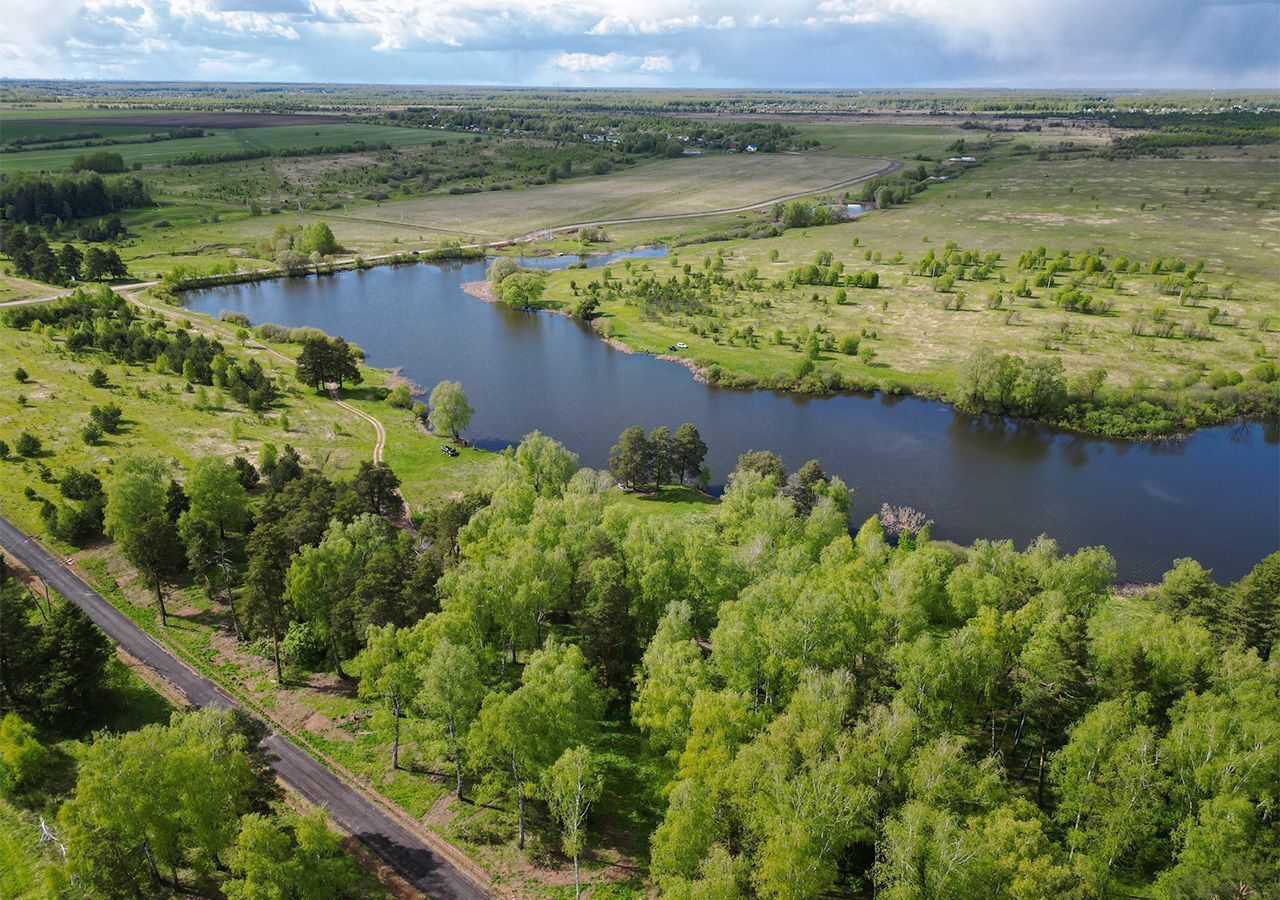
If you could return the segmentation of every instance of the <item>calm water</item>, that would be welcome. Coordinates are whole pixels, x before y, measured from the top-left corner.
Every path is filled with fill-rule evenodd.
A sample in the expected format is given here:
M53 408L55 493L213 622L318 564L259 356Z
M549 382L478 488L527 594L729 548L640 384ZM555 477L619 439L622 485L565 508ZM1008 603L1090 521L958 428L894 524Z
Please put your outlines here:
M1156 445L1096 440L1023 423L959 414L944 404L907 398L852 395L813 398L763 391L727 391L698 384L681 366L614 351L582 325L560 316L516 311L464 295L461 285L484 277L484 263L383 267L319 278L286 279L191 292L186 301L195 310L214 315L224 308L246 313L252 321L314 326L359 344L375 367L400 367L408 378L428 388L443 378L460 380L477 412L468 436L486 448L504 447L537 428L579 452L583 464L602 468L618 435L626 426L695 423L709 445L713 480L721 483L743 450L773 449L793 468L814 457L854 488L854 521L862 521L886 501L920 508L936 520L935 535L966 543L978 537L1015 539L1019 546L1045 532L1067 549L1102 543L1116 556L1121 581L1154 581L1179 556L1195 556L1221 579L1234 579L1280 545L1280 425L1245 425L1204 430L1182 441Z

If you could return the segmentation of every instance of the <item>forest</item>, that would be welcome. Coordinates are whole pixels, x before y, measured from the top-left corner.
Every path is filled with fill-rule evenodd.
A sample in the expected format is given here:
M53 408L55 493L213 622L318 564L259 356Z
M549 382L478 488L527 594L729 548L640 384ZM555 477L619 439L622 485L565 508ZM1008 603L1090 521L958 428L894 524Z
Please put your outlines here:
M104 178L95 171L53 176L42 174L7 174L0 182L0 209L6 222L34 224L47 228L75 219L102 216L127 209L148 206L152 201L146 186L137 176Z
M31 895L54 897L171 895L216 890L239 900L265 896L369 897L367 882L318 811L300 815L288 807L259 743L266 733L262 725L239 712L173 713L160 697L138 683L114 655L109 641L77 606L60 598L39 595L34 583L0 559L0 614L5 620L6 639L0 647L0 803L29 815L48 814L47 826L65 852L38 869ZM32 867L31 859L15 860L9 848L0 858L17 869Z

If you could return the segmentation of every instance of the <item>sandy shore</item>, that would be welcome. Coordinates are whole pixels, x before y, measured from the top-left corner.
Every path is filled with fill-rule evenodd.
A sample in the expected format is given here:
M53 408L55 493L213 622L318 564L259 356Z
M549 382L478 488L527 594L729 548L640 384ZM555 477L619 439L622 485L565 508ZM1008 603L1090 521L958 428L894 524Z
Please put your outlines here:
M694 379L700 383L707 384L707 379L704 369L693 360L688 358L673 354L663 354L655 356L655 358L663 361L672 362L683 366L691 372Z
M486 302L495 303L500 302L494 291L491 283L485 280L464 283L461 287L464 292L470 295Z

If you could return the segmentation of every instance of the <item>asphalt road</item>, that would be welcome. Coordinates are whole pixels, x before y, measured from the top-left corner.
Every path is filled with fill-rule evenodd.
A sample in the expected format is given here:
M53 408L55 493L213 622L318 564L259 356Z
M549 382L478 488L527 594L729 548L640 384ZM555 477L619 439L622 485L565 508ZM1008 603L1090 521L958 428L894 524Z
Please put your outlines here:
M337 823L375 851L407 881L432 898L469 900L489 896L480 886L380 808L278 732L272 732L263 743L278 759L272 764L279 778L313 804L322 805ZM216 706L224 708L241 705L212 682L187 668L45 549L4 518L0 516L0 546L65 597L78 605L112 640L181 691L191 703L199 707Z

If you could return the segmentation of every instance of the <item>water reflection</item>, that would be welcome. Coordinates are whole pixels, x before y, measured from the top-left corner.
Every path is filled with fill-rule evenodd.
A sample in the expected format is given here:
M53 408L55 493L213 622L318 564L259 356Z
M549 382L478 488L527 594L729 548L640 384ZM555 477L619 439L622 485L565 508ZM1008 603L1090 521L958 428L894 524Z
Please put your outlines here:
M1179 556L1195 556L1222 578L1235 578L1280 544L1280 430L1276 423L1233 425L1200 432L1184 440L1145 445L1088 438L1029 423L960 413L941 403L903 396L858 394L812 397L766 391L729 391L698 384L683 367L611 349L576 321L482 302L463 293L462 284L485 277L484 262L375 268L321 279L288 279L193 292L186 297L191 308L215 315L223 308L246 313L253 321L315 326L360 344L372 366L401 367L406 377L427 388L443 378L460 380L477 410L470 437L486 449L500 449L536 428L555 436L579 453L583 464L602 468L619 433L630 424L674 426L695 421L709 445L713 481L721 484L740 453L750 449L773 449L793 468L813 457L854 487L854 521L873 515L883 501L914 506L936 519L935 534L965 543L979 537L1014 539L1020 545L1045 532L1066 548L1104 544L1115 554L1122 580L1154 580ZM550 268L575 261L563 256L526 261ZM619 262L615 255L587 259L592 267ZM663 248L648 248L642 255L660 258Z

